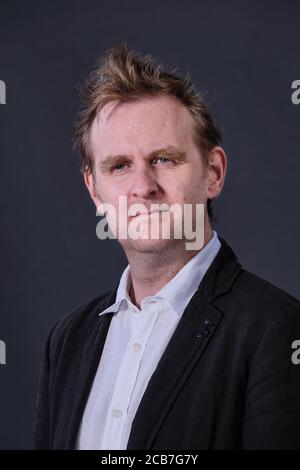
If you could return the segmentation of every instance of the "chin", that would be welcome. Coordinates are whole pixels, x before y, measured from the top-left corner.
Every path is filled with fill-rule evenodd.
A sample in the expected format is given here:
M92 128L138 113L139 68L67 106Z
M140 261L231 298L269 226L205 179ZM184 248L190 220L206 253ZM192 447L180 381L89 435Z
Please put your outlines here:
M157 253L162 252L169 249L177 244L179 240L165 239L138 239L136 240L129 239L125 240L119 240L120 244L123 246L124 250L129 250L136 251L142 253Z

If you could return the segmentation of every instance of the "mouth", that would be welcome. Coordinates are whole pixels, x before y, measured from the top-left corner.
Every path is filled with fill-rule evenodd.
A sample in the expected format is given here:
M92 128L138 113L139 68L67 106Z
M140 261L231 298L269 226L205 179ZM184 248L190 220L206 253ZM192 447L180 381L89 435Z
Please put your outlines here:
M132 216L129 216L130 219L143 216L150 216L152 214L157 213L161 213L168 212L169 209L158 209L160 210L156 210L141 212L139 211L138 213Z

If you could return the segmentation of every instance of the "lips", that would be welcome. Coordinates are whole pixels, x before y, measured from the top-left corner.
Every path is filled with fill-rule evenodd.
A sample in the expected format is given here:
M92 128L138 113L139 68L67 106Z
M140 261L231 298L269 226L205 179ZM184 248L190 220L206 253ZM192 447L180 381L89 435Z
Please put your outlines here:
M159 212L167 212L168 210L169 209L165 209L161 210L157 210L141 212L139 210L138 213L132 216L129 217L131 218L137 217L139 216L148 215Z

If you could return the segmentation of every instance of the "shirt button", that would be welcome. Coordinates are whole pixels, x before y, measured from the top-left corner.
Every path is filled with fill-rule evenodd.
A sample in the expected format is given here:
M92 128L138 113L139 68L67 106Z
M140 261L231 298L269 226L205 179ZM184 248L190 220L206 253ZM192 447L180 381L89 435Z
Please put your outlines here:
M139 343L134 343L133 345L133 349L136 353L137 352L141 349L141 344Z
M112 415L115 417L121 417L122 415L122 411L118 409L113 409L112 411Z

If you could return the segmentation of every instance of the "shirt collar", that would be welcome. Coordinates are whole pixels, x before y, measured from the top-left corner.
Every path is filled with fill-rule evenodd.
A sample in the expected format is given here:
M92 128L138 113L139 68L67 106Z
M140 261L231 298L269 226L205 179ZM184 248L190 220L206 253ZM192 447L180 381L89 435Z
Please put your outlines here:
M198 287L206 272L221 246L220 242L218 239L216 231L213 231L213 235L210 241L187 263L181 269L157 294L162 297L171 304L173 308L178 314L182 314L185 308Z
M154 295L150 298L162 299L166 302L180 315L184 310L193 295L197 289L207 270L220 249L221 244L218 238L217 232L213 230L213 235L210 241L188 262L181 269L167 284ZM129 292L131 285L130 265L128 265L122 273L117 291L115 303L103 311L98 314L101 315L110 312L117 312L121 309L121 305L129 306L137 311L137 307L132 302L129 296Z
M123 272L120 280L116 295L115 303L110 306L100 313L99 315L110 312L118 312L120 309L122 304L130 305L134 308L137 308L133 304L130 298L129 293L130 287L131 285L130 266L128 265Z

